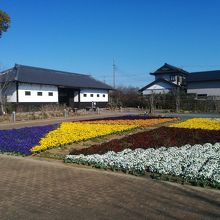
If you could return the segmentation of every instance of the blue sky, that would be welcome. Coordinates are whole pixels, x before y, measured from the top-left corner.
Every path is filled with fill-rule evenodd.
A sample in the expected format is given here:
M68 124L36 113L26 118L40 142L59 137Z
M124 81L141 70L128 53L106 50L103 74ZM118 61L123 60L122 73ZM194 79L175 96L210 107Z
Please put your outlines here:
M18 0L0 0L0 8L8 13L11 17L11 26L7 33L4 33L0 41L0 69L5 69L11 67L16 63L21 64L89 74L102 81L112 84L112 61L114 56L117 67L116 74L116 85L133 86L142 87L154 79L148 73L157 69L166 62L190 71L220 69L220 1L216 0Z

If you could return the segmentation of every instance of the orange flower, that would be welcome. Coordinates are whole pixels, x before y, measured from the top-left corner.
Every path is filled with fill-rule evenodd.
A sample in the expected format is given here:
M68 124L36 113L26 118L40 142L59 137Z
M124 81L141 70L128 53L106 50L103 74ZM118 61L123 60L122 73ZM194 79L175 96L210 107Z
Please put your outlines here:
M167 122L170 122L178 119L174 118L159 118L157 119L144 119L126 120L104 120L90 121L86 121L86 123L93 124L104 124L127 125L136 125L140 127L141 126L151 126Z

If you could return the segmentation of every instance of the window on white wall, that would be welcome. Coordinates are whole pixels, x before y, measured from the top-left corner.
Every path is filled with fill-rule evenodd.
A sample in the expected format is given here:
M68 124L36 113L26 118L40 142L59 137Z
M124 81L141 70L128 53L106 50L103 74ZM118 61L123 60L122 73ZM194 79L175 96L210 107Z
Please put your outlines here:
M103 97L105 97L105 94L103 94Z
M42 92L37 92L37 96L42 96L43 95Z
M175 81L176 80L176 76L175 75L171 75L170 77L170 81Z
M48 96L53 96L53 92L48 92Z
M100 97L99 93L98 95L97 93L97 97Z
M90 97L93 97L93 94L90 94Z
M31 95L31 91L25 91L25 96L30 96Z
M83 94L83 97L87 97L87 94Z

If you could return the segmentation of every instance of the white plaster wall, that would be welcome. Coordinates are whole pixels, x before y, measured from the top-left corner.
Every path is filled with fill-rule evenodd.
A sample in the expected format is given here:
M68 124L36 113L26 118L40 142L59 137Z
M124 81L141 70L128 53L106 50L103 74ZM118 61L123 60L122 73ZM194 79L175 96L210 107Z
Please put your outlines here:
M169 89L173 88L170 84L162 82L159 82L153 85L148 88L149 90L156 89Z
M151 90L147 89L143 91L143 95L148 95L153 93L156 94L165 94L169 92L171 90L165 89L157 89Z
M210 81L198 82L189 82L187 86L187 93L192 93L203 94L207 94L209 96L220 96L220 81L218 80L214 81Z
M79 100L79 92L77 91L75 92L74 93L74 102L78 102Z
M171 89L173 88L172 85L171 85L167 83L161 82L159 82L155 84L146 89L142 92L144 94L142 95L147 95L153 93L159 94L160 93L168 93L170 90Z
M80 94L80 102L108 102L108 90L94 89L81 89ZM85 96L84 98L84 94L87 94L86 98ZM93 94L93 97L90 96L90 94ZM97 97L97 94L99 94L99 97ZM105 95L105 97L102 96Z
M58 90L57 86L48 85L34 84L23 83L19 83L18 88L18 98L19 102L43 102L41 103L48 102L58 102ZM31 93L31 95L30 96L26 96L25 93L25 91L30 91ZM37 93L38 92L42 92L42 96L38 96ZM49 96L48 93L49 92L53 92L53 96Z
M195 88L197 89L187 89L187 93L191 93L202 94L207 94L207 96L220 96L220 88L203 88L199 89Z

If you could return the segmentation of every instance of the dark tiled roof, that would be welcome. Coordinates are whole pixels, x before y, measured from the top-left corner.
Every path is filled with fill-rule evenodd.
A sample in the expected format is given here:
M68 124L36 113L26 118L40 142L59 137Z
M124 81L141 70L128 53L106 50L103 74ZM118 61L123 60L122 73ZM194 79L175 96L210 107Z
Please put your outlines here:
M168 84L174 87L178 87L179 86L162 78L160 78L156 80L147 85L139 90L137 91L141 92L153 85L159 82L163 82Z
M14 68L10 69L4 71L0 73L0 82L5 82L5 81L7 82L16 80L15 79L17 74L15 70L14 72Z
M212 71L206 71L196 72L192 72L188 75L187 80L188 83L192 82L207 81L213 81L220 80L220 70L216 70Z
M95 79L88 75L81 74L75 73L71 73L67 72L41 68L22 65L20 65L16 64L15 67L6 71L2 72L3 73L0 77L0 82L5 80L6 79L9 81L16 81L26 83L33 83L51 85L70 87L79 88L92 88L105 89L109 90L113 89L112 87L102 82Z
M186 75L185 76L189 73L188 72L180 68L173 66L169 64L165 63L165 64L154 72L149 74L153 75L157 75L167 73L177 73L182 75Z

